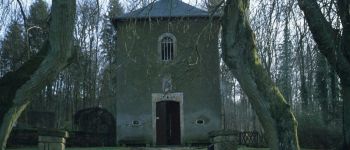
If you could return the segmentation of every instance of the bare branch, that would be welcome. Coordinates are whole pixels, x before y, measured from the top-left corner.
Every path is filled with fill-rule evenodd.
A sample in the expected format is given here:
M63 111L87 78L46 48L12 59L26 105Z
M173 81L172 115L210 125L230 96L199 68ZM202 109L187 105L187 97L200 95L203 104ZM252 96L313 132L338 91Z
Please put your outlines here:
M336 59L335 54L337 42L338 33L336 33L334 29L332 27L331 23L327 21L325 17L322 13L320 8L316 1L312 0L298 0L300 8L304 12L305 18L309 26L314 39L318 45L321 52L322 53L326 56L331 64L334 65L336 64Z
M20 0L16 0L20 8L21 14L24 22L24 26L27 27L27 23L26 22L27 18L24 11L23 6Z

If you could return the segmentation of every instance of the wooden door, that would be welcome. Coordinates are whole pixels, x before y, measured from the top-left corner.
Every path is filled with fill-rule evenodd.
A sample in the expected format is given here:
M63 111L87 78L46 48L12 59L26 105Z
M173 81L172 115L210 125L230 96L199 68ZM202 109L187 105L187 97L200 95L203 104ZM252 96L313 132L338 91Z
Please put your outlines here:
M179 102L169 101L160 101L162 102L157 102L156 107L156 141L157 145L179 145L181 141L180 139L181 135L180 120L180 107Z

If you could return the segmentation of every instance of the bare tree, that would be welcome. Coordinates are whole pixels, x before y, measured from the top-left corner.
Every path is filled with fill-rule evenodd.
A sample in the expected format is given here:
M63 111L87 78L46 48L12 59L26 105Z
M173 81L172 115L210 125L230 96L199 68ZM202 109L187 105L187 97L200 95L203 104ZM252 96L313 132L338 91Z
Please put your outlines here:
M247 95L252 106L256 112L265 131L266 137L270 147L274 150L296 150L300 149L299 147L297 135L297 123L289 105L287 103L282 95L263 66L258 56L255 38L248 19L249 0L228 0L225 7L222 25L223 29L222 34L222 43L224 60L240 84L242 88Z
M317 44L320 51L327 59L330 64L336 71L341 81L341 90L343 101L343 125L344 149L350 149L350 109L348 109L350 106L350 41L350 12L349 14L350 6L350 0L336 0L336 9L337 7L336 15L340 18L342 27L341 29L336 29L332 26L332 22L329 21L322 12L321 9L316 0L298 0L299 7L304 13L307 22L312 33L314 39Z
M16 71L7 73L0 80L0 92L1 112L0 117L2 120L0 131L1 150L5 150L7 140L15 122L26 107L30 104L33 93L39 92L45 85L53 80L61 70L68 65L73 54L72 44L73 38L73 32L75 13L75 8L76 4L75 0L53 0L51 10L51 19L48 39L43 46L38 54L25 63Z

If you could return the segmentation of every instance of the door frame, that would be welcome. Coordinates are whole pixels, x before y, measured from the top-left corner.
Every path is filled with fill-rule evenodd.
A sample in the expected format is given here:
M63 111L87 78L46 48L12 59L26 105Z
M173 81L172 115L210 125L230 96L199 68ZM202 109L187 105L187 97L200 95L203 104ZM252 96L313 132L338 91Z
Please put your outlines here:
M183 93L165 93L167 94L161 93L152 93L152 119L153 137L153 145L156 145L157 134L156 125L156 103L162 101L172 101L179 102L180 116L180 144L183 145L184 129L184 124L183 99Z

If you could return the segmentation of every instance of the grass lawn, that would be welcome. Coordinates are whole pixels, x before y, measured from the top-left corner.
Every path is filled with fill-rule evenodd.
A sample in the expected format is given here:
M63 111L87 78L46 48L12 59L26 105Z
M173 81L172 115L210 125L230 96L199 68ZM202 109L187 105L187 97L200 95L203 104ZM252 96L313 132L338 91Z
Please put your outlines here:
M68 150L132 150L132 148L122 147L102 147L104 148L100 147L94 147L88 148L90 147L78 148L72 148L69 147L65 149ZM5 150L39 150L35 147L31 148L8 148Z
M92 148L66 148L66 150L132 150L137 148L120 147L94 147ZM38 150L38 149L34 147L35 148L10 148L6 150ZM266 149L262 149L246 148L241 148L238 150L264 150ZM207 150L207 148L202 148L204 149L195 149L198 150Z

